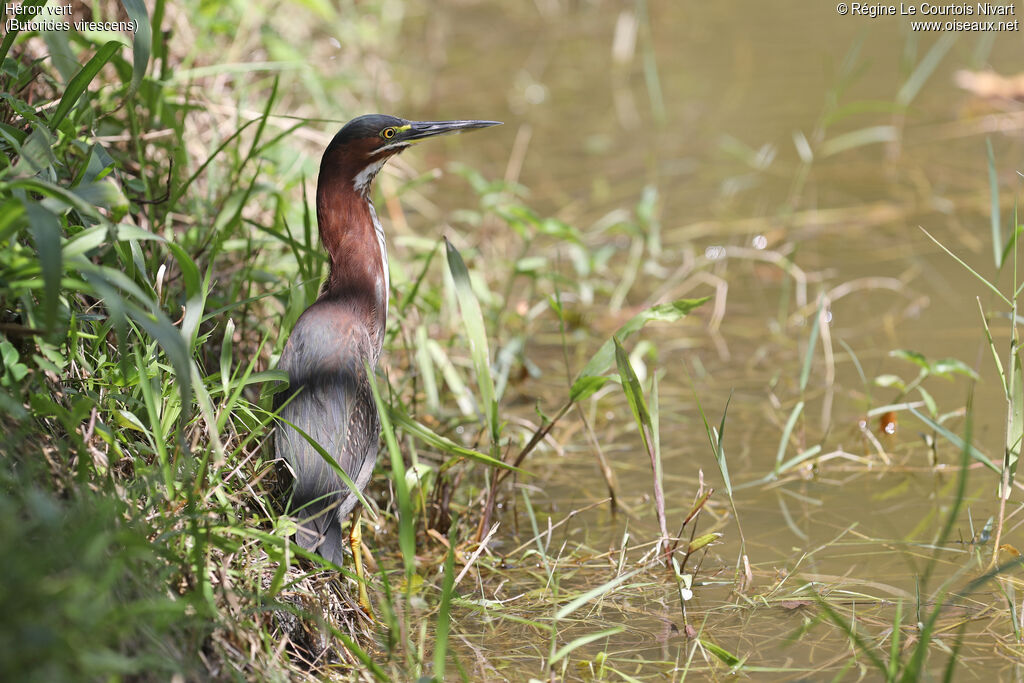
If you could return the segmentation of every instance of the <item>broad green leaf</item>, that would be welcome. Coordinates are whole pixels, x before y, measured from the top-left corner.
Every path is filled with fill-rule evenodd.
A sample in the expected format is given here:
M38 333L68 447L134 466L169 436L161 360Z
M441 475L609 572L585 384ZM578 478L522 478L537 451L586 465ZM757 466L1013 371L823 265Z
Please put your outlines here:
M918 386L916 389L925 404L929 414L933 415L937 415L938 411L937 403L930 393L921 386Z
M953 374L960 374L976 380L979 379L978 374L969 366L959 359L951 358L943 358L935 361L932 365L932 369L934 373L946 376Z
M170 241L167 245L172 254L175 258L181 270L186 292L186 296L190 299L198 295L202 287L202 278L198 268L190 255L182 247Z
M84 183L72 188L71 192L83 200L95 206L110 209L113 213L113 220L119 220L127 211L129 207L129 201L120 189L113 183L109 181L100 181L92 183Z
M904 349L895 349L888 354L892 357L904 359L926 370L930 370L931 368L930 363L924 355L916 351Z
M609 382L610 378L602 376L580 376L573 384L570 391L570 400L574 402L578 402L588 398L602 388L605 384Z
M693 553L703 548L712 543L723 535L720 533L708 533L695 538L688 546L688 553Z
M13 169L13 175L18 176L33 176L58 165L52 149L54 141L51 133L44 125L35 126L18 148L19 158Z
M1 369L3 373L9 373L15 383L20 382L28 372L28 368L25 364L20 362L20 356L16 348L7 339L0 342L0 361L3 364Z
M731 667L735 666L741 663L741 659L723 648L707 640L701 639L700 641L701 645L724 663Z
M881 387L894 387L904 391L906 386L905 382L898 376L891 374L885 374L879 376L874 379L874 385Z

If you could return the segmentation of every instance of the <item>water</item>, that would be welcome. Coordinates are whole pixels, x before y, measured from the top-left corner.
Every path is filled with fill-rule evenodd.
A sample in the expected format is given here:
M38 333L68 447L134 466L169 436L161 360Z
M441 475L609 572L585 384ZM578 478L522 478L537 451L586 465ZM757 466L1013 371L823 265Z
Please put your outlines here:
M1020 126L998 116L1010 104L981 102L955 86L955 71L990 66L1007 75L1021 70L1020 33L914 34L905 18L839 16L831 3L538 3L531 4L443 3L407 17L397 81L404 85L407 110L425 118L497 118L507 122L501 131L464 142L458 157L493 177L502 177L510 150L527 138L517 178L530 189L529 204L585 228L615 209L632 209L647 186L658 188L661 246L616 311L599 298L584 308L592 348L640 307L661 298L713 294L715 283L728 287L725 314L717 333L709 333L710 304L692 320L643 332L658 350L646 359L650 372L660 368L661 437L669 526L674 531L691 506L700 478L717 490L699 527L724 534L703 565L689 617L707 638L779 676L832 675L849 660L847 635L816 619L815 591L834 599L837 610L883 641L899 600L906 600L904 623L913 623L917 582L933 554L929 547L954 499L956 449L940 438L938 470L920 434L932 431L909 413L899 412L896 436L885 437L868 411L900 398L897 389L872 386L873 377L893 372L911 381L917 367L889 356L891 349L915 349L930 358L957 357L983 376L974 389L975 443L997 461L1002 451L1004 403L983 332L977 297L986 311L1004 311L990 292L928 238L922 227L987 277L993 277L985 139L992 141L1007 219L1020 184L1014 173L1024 155ZM583 569L566 574L566 585L604 582L625 529L637 545L657 537L649 462L618 390L587 409L629 514L609 515L605 504L575 516L552 533L550 547L592 548L596 558L576 557ZM629 624L608 641L607 651L631 676L671 670L689 657L675 584L654 571L643 588L625 588L591 619L572 627L561 642L608 625ZM531 460L531 500L552 524L606 496L606 489L586 435L571 412L559 436L565 454L544 451ZM1006 604L992 585L955 603L941 624L970 616L964 655L975 675L1018 676L1009 618L984 603ZM941 553L936 575L946 579L964 564L970 540L996 511L996 474L974 466L950 547ZM475 646L506 651L492 666L517 680L547 654L546 636L533 628L487 619ZM725 488L696 408L695 393L715 425L731 396L724 443L754 581L742 600L730 593L742 546ZM523 393L552 397L544 406L553 411L564 395L565 368L554 325L527 352L546 374L527 383ZM806 404L783 459L820 444L824 456L815 469L797 468L775 483L762 481L774 468L784 423L798 400ZM806 390L799 385L818 294L833 297L827 334L834 376L819 340ZM942 414L963 408L972 385L966 379L925 381ZM507 552L531 536L521 508L500 518L521 533L495 539L495 552ZM785 255L806 274L806 306L798 306L797 281L770 262L772 253ZM508 570L504 595L536 589L544 573ZM720 255L733 254L701 268L703 280L671 279L686 259ZM839 150L844 134L869 128L891 141ZM920 88L913 86L915 69L937 44L944 54ZM893 463L887 467L859 426L864 420ZM612 266L627 271L629 240ZM1005 355L1006 326L996 320L994 332ZM1005 542L1022 546L1012 521ZM941 667L947 656L933 647L932 666ZM815 157L808 165L801 157L804 139ZM960 434L964 420L953 417L949 428ZM988 656L997 640L1005 659Z

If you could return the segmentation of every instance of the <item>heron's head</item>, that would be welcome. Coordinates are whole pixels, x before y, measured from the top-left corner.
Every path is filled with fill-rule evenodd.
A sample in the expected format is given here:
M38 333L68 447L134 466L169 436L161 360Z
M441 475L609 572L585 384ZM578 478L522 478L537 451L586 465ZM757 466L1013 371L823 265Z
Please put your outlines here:
M378 114L362 115L351 120L337 133L325 152L322 164L322 170L329 165L343 167L350 173L353 186L359 193L367 194L371 182L387 159L416 143L432 137L457 133L467 130L499 125L498 121L470 120L442 121L409 121L398 117Z

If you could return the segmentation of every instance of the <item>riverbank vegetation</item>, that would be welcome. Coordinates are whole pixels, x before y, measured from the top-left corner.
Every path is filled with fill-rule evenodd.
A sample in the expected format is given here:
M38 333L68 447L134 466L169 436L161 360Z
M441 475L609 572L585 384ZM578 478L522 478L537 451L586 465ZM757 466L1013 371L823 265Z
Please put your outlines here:
M544 213L519 179L525 136L512 130L505 158L488 169L454 161L459 143L395 161L377 183L376 204L389 237L392 293L385 359L374 383L385 427L364 533L375 614L370 618L354 605L354 576L329 571L291 542L272 446L272 397L284 380L275 363L295 319L316 297L325 268L311 202L321 149L349 117L402 104L390 65L406 8L394 2L297 9L287 23L276 5L125 2L73 7L84 21L136 21L133 34L8 31L0 43L0 422L0 542L7 556L0 591L0 677L11 680L278 680L328 676L356 680L683 680L687 674L915 678L976 671L1017 671L1022 654L1016 466L1024 433L1024 384L1019 353L1018 185L1006 183L1008 160L975 134L986 172L966 181L970 198L943 211L986 213L985 257L922 230L915 238L962 273L977 298L976 359L858 345L858 324L832 322L848 296L869 293L886 325L910 324L923 303L907 280L869 275L842 279L806 251L830 229L859 230L910 215L889 203L820 212L807 198L817 165L879 144L898 148L916 100L951 47L946 39L909 54L893 101L861 108L843 98L859 67L856 49L840 64L813 133L792 136L798 154L774 216L679 224L665 218L666 188L648 183L595 219ZM644 2L630 14L636 42L613 45L616 60L635 59L654 118L666 116ZM736 190L771 172L773 151L728 138L721 146L747 170L722 183ZM998 407L979 440L976 403ZM832 133L866 111L883 122ZM835 530L825 542L809 533L812 516ZM821 500L844 488L849 495L830 510ZM861 513L878 506L886 533ZM504 118L491 109L449 115Z

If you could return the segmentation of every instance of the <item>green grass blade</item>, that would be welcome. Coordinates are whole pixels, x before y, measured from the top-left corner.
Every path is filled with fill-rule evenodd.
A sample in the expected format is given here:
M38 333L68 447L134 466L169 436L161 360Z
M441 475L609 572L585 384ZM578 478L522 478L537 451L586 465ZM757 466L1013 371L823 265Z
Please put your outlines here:
M350 637L335 627L330 627L333 636L339 639L343 644L347 651L355 656L376 681L383 683L392 680L374 659Z
M536 544L538 553L541 557L544 564L546 574L551 575L551 571L548 562L547 550L541 540L543 536L540 532L535 512L526 487L522 487L521 491L528 518L530 522L533 535L533 539ZM554 633L554 628L551 632Z
M866 642L862 636L853 629L852 625L834 610L822 596L814 594L818 605L829 620L839 627L856 647L871 663L884 676L889 669L875 651L875 647L871 644Z
M973 419L972 409L973 397L969 397L967 404L967 415L964 430L964 437L961 441L959 466L957 476L955 493L943 526L935 541L932 561L928 563L922 575L920 583L926 584L939 564L938 559L939 549L943 547L951 537L960 520L960 512L965 504L969 466L969 458L974 457L972 453ZM942 604L936 604L934 611L936 617ZM961 571L966 570L969 565L965 565Z
M917 66L897 93L896 102L905 108L913 101L946 53L956 41L957 35L953 32L945 32L939 37L925 56Z
M896 603L895 614L893 620L893 625L890 638L890 647L887 680L895 680L899 670L900 658L900 649L903 601L899 599Z
M95 77L122 45L116 41L109 41L97 50L95 54L70 81L50 121L51 128L56 130L70 112Z
M946 247L926 230L922 226L921 230L938 246L973 275L1002 301L1008 306L1012 306L1012 302L1001 292L997 286L982 276Z
M591 601L608 593L621 584L645 570L643 566L628 572L620 575L584 593L571 601L558 610L555 616L556 620L564 619L581 607Z
M405 413L402 406L396 404L388 407L388 414L393 424L404 432L418 439L428 445L450 455L467 458L488 466L509 470L521 474L528 475L528 472L478 451L464 447L449 439L438 434Z
M222 390L226 396L229 392L231 377L231 369L233 362L232 354L235 325L233 319L229 318L225 324L223 339L220 357L220 375Z
M972 445L954 434L948 429L941 425L930 417L920 412L915 407L908 407L908 410L919 419L959 449L966 449L970 457L983 464L996 473L1001 473L1001 468L991 461L987 456Z
M30 229L36 244L44 284L42 300L43 306L43 324L48 332L52 332L55 326L61 286L62 263L60 222L57 216L44 208L40 203L28 202L24 207L27 214Z
M151 364L144 359L139 346L134 346L135 369L138 385L141 391L148 421L147 433L152 440L157 459L164 482L165 489L164 493L168 501L174 500L177 494L173 469L173 465L168 456L167 444L161 429L159 410L162 403L162 396L159 401L154 390L155 378L150 376Z
M709 429L709 436L712 440L715 456L723 478L727 493L732 501L733 495L733 490L729 474L728 465L724 449L724 433L728 409L733 395L731 390L730 394L723 409L722 417L720 421L719 429L717 434L711 434ZM707 430L707 423L705 419L705 427Z
M1001 216L998 179L991 140L986 138L987 161L990 192L990 224L992 239L992 245L994 253L994 263L997 268L1001 267L1004 259L1004 245L1001 233Z
M645 447L649 449L649 440L651 432L651 419L646 402L643 395L643 390L629 360L628 356L619 341L613 338L617 364L622 383L623 389L637 425L640 430Z
M731 391L723 412L719 430L717 434L708 421L701 402L692 384L691 379L691 389L708 438L721 473L728 496L732 500L733 490L729 473L727 460L724 451L722 436L724 429L728 407L732 397Z
M892 142L898 138L898 133L895 127L891 125L881 125L863 128L839 135L821 144L821 156L826 158L849 150L868 145Z
M617 365L622 382L622 387L641 435L644 447L650 458L654 481L654 496L661 534L663 543L667 544L669 537L665 509L665 501L660 474L659 458L654 441L654 429L651 414L644 397L643 390L624 349L617 338L613 337Z
M784 427L777 450L775 472L776 476L780 472L784 456L790 440L791 434L804 407L804 402L800 401L794 406Z
M470 346L470 351L475 370L486 422L493 446L497 447L500 435L494 384L491 368L489 350L482 313L476 297L472 290L468 271L462 258L457 249L445 237L445 243L449 268L454 281L456 294L463 323Z
M222 142L193 173L189 178L174 190L171 195L169 202L170 205L176 205L189 188L203 173L210 164L237 138L250 126L257 123L260 119L252 119L243 124Z
M664 126L667 119L666 109L661 84L661 80L658 73L657 57L654 45L646 1L642 0L636 3L642 59L644 79L653 116L659 126Z
M434 676L437 681L445 681L446 658L448 647L448 640L451 621L451 608L455 577L454 564L454 557L456 542L456 532L457 524L452 523L449 532L449 542L444 564L444 571L440 604L438 609L437 624L435 629L434 662Z
M387 450L390 456L392 480L398 500L399 512L399 541L405 572L407 590L411 590L412 577L415 572L415 551L416 545L413 507L406 477L406 469L389 416L388 406L382 400L374 373L368 364L366 370L374 400L380 417L381 428Z
M952 683L954 679L954 674L956 666L959 660L959 656L964 640L964 632L967 625L965 621L958 630L957 636L954 642L952 649L948 658L946 667L943 673L943 683Z
M615 635L625 630L625 626L616 626L604 630L578 637L557 650L549 662L549 666L553 666L562 659L573 651L582 646L597 640Z
M321 458L339 477L352 494L356 496L362 506L369 507L362 493L351 479L347 472L339 465L335 459L323 446L307 433L299 427L276 415L277 420L287 425L296 431L309 445L315 449L317 453Z
M799 384L801 395L805 391L809 378L815 349L820 331L820 325L822 308L824 304L824 298L819 298L818 305L815 310L814 318L808 342L806 353L802 365Z
M0 42L0 64L2 64L20 31L20 26L13 30L9 30L5 25L5 34L2 42ZM48 2L48 0L26 0L19 5L26 16L34 16L36 7L40 7Z
M822 449L821 444L816 444L780 464L774 474L776 477L790 470L800 464L816 456Z
M705 297L698 299L684 299L664 304L653 306L641 312L625 323L614 333L613 338L622 342L649 322L674 322L684 317L691 311L706 302L711 297ZM614 341L610 337L600 348L588 362L573 385L576 392L576 385L582 378L603 375L612 365L615 361L615 352Z
M1012 356L1013 368L1010 378L1006 439L1003 464L1004 472L1008 472L1007 477L1001 479L1001 488L1005 481L1007 489L1000 492L1007 499L1012 489L1024 437L1024 375L1022 369L1019 351L1015 347Z
M137 92L148 67L152 46L152 31L147 8L142 0L121 0L128 16L136 25L133 37L133 64L132 77L129 88L129 95Z

